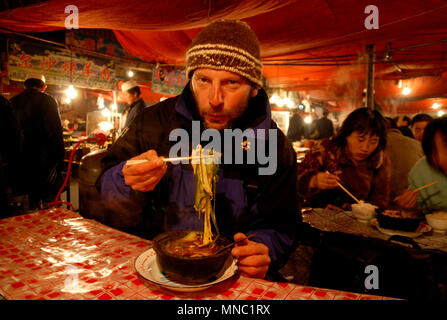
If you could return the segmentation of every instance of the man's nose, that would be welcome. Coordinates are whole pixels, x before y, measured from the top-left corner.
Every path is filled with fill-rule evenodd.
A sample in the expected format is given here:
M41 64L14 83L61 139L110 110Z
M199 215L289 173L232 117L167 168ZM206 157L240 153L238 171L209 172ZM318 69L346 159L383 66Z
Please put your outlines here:
M219 107L223 102L223 96L222 89L220 85L221 84L213 84L210 90L209 95L209 102L212 107Z

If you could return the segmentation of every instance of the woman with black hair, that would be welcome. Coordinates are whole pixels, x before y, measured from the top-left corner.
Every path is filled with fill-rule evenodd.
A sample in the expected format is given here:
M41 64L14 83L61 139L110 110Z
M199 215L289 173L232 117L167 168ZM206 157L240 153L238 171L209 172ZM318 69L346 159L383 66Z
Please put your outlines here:
M338 132L332 138L320 141L306 156L298 166L298 178L299 190L302 199L307 200L312 207L324 207L329 204L340 206L344 206L348 203L352 203L353 199L340 189L338 183L340 183L358 198L382 208L386 207L389 201L391 166L390 158L383 153L386 143L386 126L385 121L378 111L365 108L358 108L347 116Z
M425 128L422 140L422 146L425 156L418 161L410 171L408 177L409 189L395 200L401 207L406 209L431 207L431 210L438 210L447 211L447 116L442 117L432 120ZM412 191L419 187L438 180L440 182L418 192Z

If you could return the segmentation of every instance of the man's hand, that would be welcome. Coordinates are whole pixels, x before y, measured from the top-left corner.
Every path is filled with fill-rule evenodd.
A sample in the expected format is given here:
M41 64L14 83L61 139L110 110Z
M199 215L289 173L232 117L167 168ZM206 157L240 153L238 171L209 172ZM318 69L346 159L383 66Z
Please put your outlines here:
M409 190L405 190L402 194L395 198L395 201L401 208L406 209L413 209L416 205L419 193L418 191Z
M127 166L129 165L124 165L122 172L123 172L124 177L126 185L130 186L133 190L145 192L152 191L162 178L167 170L167 166L165 162L157 154L155 150L150 150L146 152L135 157L131 158L131 160L148 160L148 162Z
M239 271L245 276L256 278L264 278L268 270L269 265L271 260L268 254L269 250L266 245L248 240L244 240L236 244L236 247L232 249L232 255L238 259ZM242 233L238 233L234 235L234 241L238 241L247 237Z

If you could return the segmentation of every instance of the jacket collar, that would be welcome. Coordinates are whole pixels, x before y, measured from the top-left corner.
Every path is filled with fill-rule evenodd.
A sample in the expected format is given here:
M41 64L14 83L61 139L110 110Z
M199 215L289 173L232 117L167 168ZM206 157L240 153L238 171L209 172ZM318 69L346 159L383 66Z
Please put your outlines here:
M129 110L136 106L137 105L141 103L145 103L144 102L142 98L140 98L138 99L127 107Z

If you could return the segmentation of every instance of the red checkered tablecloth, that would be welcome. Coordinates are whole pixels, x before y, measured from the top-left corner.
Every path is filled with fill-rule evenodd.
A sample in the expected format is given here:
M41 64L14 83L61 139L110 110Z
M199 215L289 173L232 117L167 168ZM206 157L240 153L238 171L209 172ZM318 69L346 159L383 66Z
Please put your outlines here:
M374 299L388 299L382 297L302 286L289 283L278 283L238 276L234 277L206 290L188 293L171 291L148 282L139 276L134 267L135 260L143 252L151 248L151 242L111 228L67 210L59 208L46 210L0 220L0 294L7 299L76 299L89 300L132 299L169 300L173 299L262 300L280 299L285 300L306 300L315 299L322 300L351 299L355 300Z

